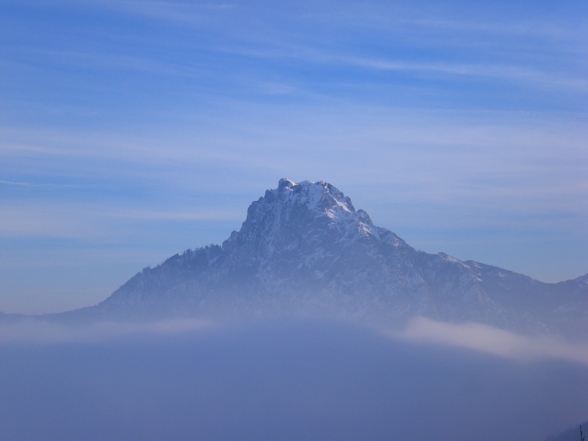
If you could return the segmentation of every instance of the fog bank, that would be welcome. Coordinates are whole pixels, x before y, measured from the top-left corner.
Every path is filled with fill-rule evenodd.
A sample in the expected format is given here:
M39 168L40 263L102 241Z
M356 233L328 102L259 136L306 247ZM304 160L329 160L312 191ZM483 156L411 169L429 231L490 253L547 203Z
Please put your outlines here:
M577 342L572 343L556 337L531 337L520 335L501 329L478 323L472 323L456 324L434 321L423 317L419 317L410 322L408 326L400 333L385 333L398 338L418 342L426 342L469 349L513 360L529 362L550 359L560 359L588 365L588 344Z
M551 434L585 419L588 406L588 368L581 364L555 360L523 362L451 346L395 339L367 329L332 321L266 320L227 326L210 326L171 332L135 332L104 339L44 342L5 341L0 344L0 391L0 424L4 439L25 440L341 440L437 439L442 440L541 440Z

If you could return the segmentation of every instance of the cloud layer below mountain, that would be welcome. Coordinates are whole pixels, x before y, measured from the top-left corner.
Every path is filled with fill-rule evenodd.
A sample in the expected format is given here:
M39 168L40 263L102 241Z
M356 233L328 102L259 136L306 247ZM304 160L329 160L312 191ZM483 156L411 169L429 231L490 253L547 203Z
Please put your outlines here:
M390 338L372 330L332 321L265 320L222 326L191 322L162 323L146 327L120 327L101 325L85 332L51 326L23 332L31 323L2 328L2 336L10 328L14 334L0 343L0 363L4 369L0 381L0 425L7 439L153 440L157 439L260 440L408 439L469 440L539 440L586 418L582 411L588 407L588 369L585 364L552 359L512 360L458 347L411 341L442 325L419 321L412 324L402 337ZM35 332L43 332L43 338L31 338ZM458 339L450 332L452 344Z
M580 341L572 342L551 336L531 337L518 334L479 323L470 323L456 324L437 321L422 317L416 317L401 332L390 331L380 327L374 328L381 334L395 341L406 342L417 345L430 345L442 347L452 347L481 353L517 362L535 363L547 360L560 360L588 366L588 343ZM11 323L0 323L0 344L48 344L112 342L122 338L147 338L155 336L177 336L197 332L219 331L234 328L235 324L208 320L186 319L173 319L147 323L98 322L83 326L72 326L36 319L25 319ZM247 326L248 321L243 321L240 325Z
M550 359L559 359L588 365L588 345L583 342L572 343L552 337L534 337L523 336L482 324L476 323L454 324L435 321L421 317L412 321L397 337L411 341L426 342L473 350L512 360L529 362Z

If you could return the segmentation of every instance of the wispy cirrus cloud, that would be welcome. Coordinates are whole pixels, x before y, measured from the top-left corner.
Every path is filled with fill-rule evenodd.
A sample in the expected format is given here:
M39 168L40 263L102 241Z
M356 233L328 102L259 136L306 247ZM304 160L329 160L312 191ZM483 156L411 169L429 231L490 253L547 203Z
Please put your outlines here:
M514 82L520 86L527 88L537 88L549 90L567 90L571 92L588 93L588 82L584 76L574 76L575 72L554 70L552 66L530 66L526 64L516 64L512 61L491 61L482 63L463 60L431 62L420 62L401 58L393 59L381 57L368 57L343 52L339 49L325 50L301 46L275 47L237 47L226 46L214 48L219 51L248 57L264 59L291 59L313 64L330 65L351 68L360 68L369 71L376 71L404 73L430 80L434 79L463 78L482 78Z
M183 125L173 133L169 127L149 129L141 134L42 130L4 130L0 150L6 164L11 164L12 174L21 168L26 174L59 175L69 170L72 174L67 185L79 185L73 167L63 167L71 162L88 177L132 180L137 185L149 182L165 188L170 185L167 176L173 172L173 186L210 188L223 192L234 191L230 183L220 180L215 170L231 166L236 176L245 176L252 171L280 177L330 179L344 189L346 182L364 186L387 186L397 203L469 205L471 210L483 203L478 214L494 222L500 220L487 212L513 209L522 215L561 210L569 214L585 213L586 207L581 202L586 194L586 170L588 159L585 143L586 130L582 115L544 113L439 111L415 109L388 109L376 106L341 107L278 105L268 107L228 101L218 107L225 110L222 116L209 116L208 122L192 128ZM357 182L345 172L351 163L356 170L369 170L369 178ZM254 181L241 179L239 188L251 188L251 199L256 196ZM358 154L357 145L370 145L369 151ZM35 180L5 179L11 182L39 182ZM513 218L505 217L504 222L513 222ZM336 165L332 160L334 155L339 159ZM310 154L314 162L307 162Z
M204 207L190 211L170 211L109 207L101 204L50 202L52 201L32 202L26 202L18 201L11 204L5 203L0 204L0 208L2 212L2 221L0 225L0 238L35 237L47 237L89 239L103 237L112 237L127 234L129 227L128 223L136 223L156 221L162 221L171 223L180 222L224 222L228 221L237 222L242 219L243 213L234 209L223 209Z
M415 63L399 61L391 61L383 59L372 59L353 57L342 57L331 61L353 65L369 69L388 71L411 72L424 75L436 74L466 77L491 78L513 81L523 84L527 87L531 86L552 89L562 89L584 93L588 92L588 81L583 77L568 77L566 73L549 72L544 70L532 69L525 67L503 64L471 64L459 62L453 64L443 63Z
M511 55L497 57L488 42L480 43L489 55L485 62L473 61L479 56L466 51L451 61L442 58L437 62L413 60L422 49L433 47L447 40L446 44L454 49L459 43L472 44L471 35L487 34L504 37L508 35L538 37L559 42L574 38L577 44L567 43L565 47L573 51L574 47L585 48L581 32L546 21L514 21L510 23L487 22L476 19L461 20L438 18L415 18L408 11L396 16L386 9L377 15L371 8L359 9L348 6L343 8L354 20L345 20L345 12L323 19L333 21L338 29L352 31L362 19L371 25L380 23L384 43L376 52L387 53L386 45L397 47L399 37L406 43L406 35L420 36L414 52L406 57L362 56L360 50L354 52L349 44L324 44L312 37L307 39L290 28L294 23L301 21L316 25L321 22L321 13L311 13L285 20L281 29L258 24L250 18L236 19L227 22L225 35L214 33L202 43L183 42L181 46L189 51L204 51L267 59L293 59L312 64L327 64L393 72L403 72L429 79L433 76L438 78L457 77L488 78L512 81L523 87L569 90L584 93L588 92L588 82L570 66L559 58L557 63L541 58L540 62L530 62L529 49L519 49L526 57L517 56L517 49ZM140 57L135 55L76 53L63 51L54 55L113 69L128 69L167 75L193 77L199 73L198 67L186 62L192 57L179 60L163 60L159 63L151 57ZM205 11L233 10L237 5L223 4L198 4L157 1L151 2L109 1L100 3L100 7L110 8L118 11L166 20L207 22ZM443 37L422 39L422 33L439 32L448 33L451 38ZM272 8L264 13L280 17L287 12ZM577 57L570 54L566 59L575 66ZM553 47L554 55L562 56L562 48ZM358 41L366 40L365 36L358 34ZM250 12L256 9L249 5ZM550 46L543 43L548 51Z
M201 25L207 23L207 18L211 13L215 13L232 10L238 8L238 5L234 3L216 2L193 2L171 1L150 1L114 0L98 1L91 0L86 3L95 7L107 9L120 13L144 17L159 20L192 25Z
M0 180L0 186L4 185L9 186L23 187L44 188L79 188L79 185L71 184L42 183L34 182L18 181L14 181Z

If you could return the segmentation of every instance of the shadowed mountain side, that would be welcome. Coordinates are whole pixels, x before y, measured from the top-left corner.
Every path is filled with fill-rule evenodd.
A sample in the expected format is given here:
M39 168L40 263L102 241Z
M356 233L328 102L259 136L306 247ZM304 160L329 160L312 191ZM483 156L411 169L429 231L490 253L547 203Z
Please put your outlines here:
M131 279L104 301L94 307L45 317L59 320L82 321L98 319L119 320L149 320L173 317L282 316L286 315L327 317L399 327L417 314L439 320L455 322L475 321L519 332L530 333L563 332L571 336L588 333L588 275L566 282L547 284L513 272L471 261L462 262L443 253L433 254L417 251L389 230L375 226L365 211L355 209L350 199L330 184L323 182L293 182L282 178L277 189L269 190L249 207L246 219L239 232L233 232L221 246L213 245L176 255L154 268L146 268Z

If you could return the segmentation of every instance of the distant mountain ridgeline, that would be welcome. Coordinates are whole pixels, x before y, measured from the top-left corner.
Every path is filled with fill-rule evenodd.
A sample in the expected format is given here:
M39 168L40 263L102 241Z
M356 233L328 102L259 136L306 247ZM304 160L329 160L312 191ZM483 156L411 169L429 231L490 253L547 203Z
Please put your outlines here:
M474 321L526 334L562 333L572 337L588 334L588 274L573 280L553 284L543 283L510 271L472 261L461 261L443 253L431 254L415 250L391 231L374 225L366 211L355 209L350 199L329 183L304 181L299 184L283 178L276 189L266 191L264 196L252 203L240 231L232 233L222 245L212 245L173 256L157 267L144 269L98 305L66 313L43 316L48 319L81 322L95 320L140 321L177 317L307 316L337 318L362 323L380 323L397 328L418 315L449 322Z

